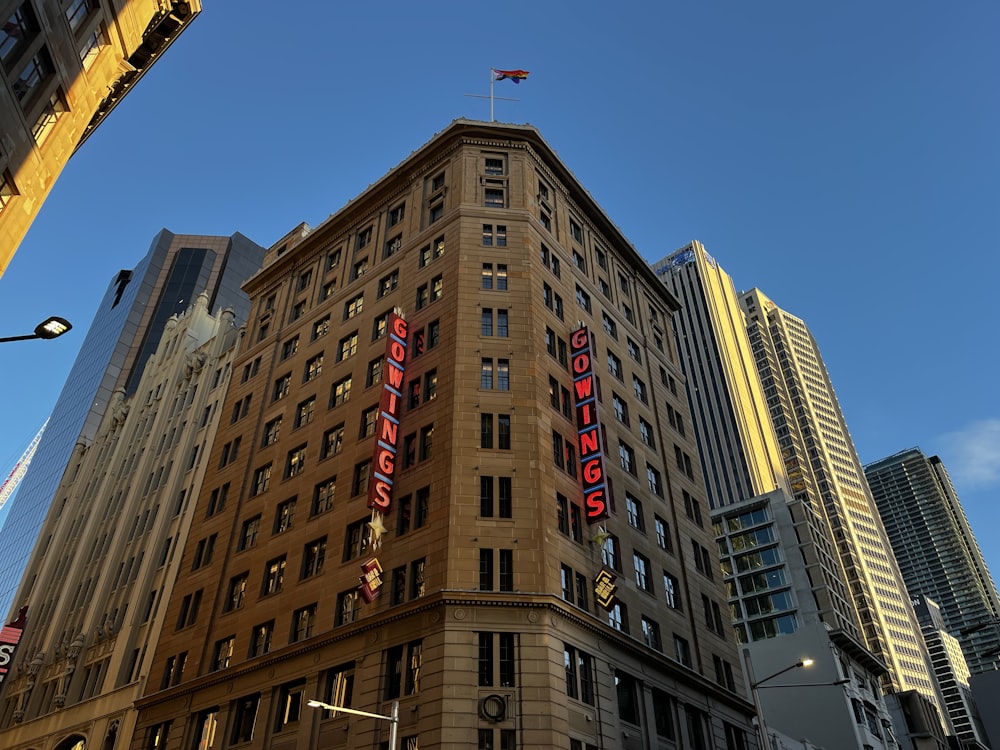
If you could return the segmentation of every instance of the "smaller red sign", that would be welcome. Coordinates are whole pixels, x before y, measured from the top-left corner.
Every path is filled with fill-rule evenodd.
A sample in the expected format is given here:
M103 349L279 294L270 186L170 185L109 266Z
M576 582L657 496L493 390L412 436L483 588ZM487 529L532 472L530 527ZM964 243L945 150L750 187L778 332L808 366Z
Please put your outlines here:
M382 575L382 568L377 558L373 558L361 565L363 573L361 580L360 592L366 603L371 603L379 596L382 584L381 573Z

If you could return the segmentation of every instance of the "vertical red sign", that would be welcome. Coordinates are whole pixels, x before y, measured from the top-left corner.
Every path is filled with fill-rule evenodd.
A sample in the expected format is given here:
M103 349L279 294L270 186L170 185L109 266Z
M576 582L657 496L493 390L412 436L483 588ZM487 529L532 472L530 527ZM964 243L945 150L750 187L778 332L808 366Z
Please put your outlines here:
M601 449L600 428L597 412L596 385L593 370L589 330L586 326L571 333L571 357L580 459L582 473L585 515L588 523L594 523L608 517L609 496Z
M26 621L27 606L20 608L18 616L14 621L0 629L0 685L3 681L10 668L16 647L21 637Z
M390 507L397 452L399 416L403 398L403 381L407 344L407 322L394 312L389 315L387 349L382 374L382 390L376 427L376 443L369 485L368 507L385 514Z

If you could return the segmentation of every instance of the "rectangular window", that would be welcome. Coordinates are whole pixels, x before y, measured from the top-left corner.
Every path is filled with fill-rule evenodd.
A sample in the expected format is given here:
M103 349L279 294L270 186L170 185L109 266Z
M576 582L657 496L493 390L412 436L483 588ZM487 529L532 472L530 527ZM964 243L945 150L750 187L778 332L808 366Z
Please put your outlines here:
M300 578L305 579L322 573L325 560L327 541L327 537L324 536L305 545L303 556L302 569Z
M274 627L274 620L254 626L251 632L248 656L250 658L263 655L270 651Z
M344 441L344 424L342 423L326 431L323 435L320 458L323 459L328 458L341 452Z
M285 478L290 478L298 475L304 470L306 457L306 446L302 445L288 452L286 459L285 472Z
M233 722L230 737L230 746L253 741L254 729L257 721L260 693L240 698L233 702L232 708Z
M296 408L296 414L293 425L297 428L305 425L312 421L315 409L315 396L298 404Z
M662 645L659 624L650 618L642 616L641 620L643 637L644 642L648 648L658 651L662 651Z
M585 292L578 284L576 287L576 300L578 305L585 311L590 314L592 310L591 305L591 300L589 294Z
M235 636L230 636L216 642L213 650L212 671L216 671L230 667L231 660L235 647Z
M331 399L330 404L331 408L345 402L349 399L351 390L352 378L346 377L332 386L331 393Z
M315 603L308 606L298 609L293 612L290 642L296 642L304 640L312 636L316 620L317 606Z
M351 334L341 339L338 348L338 361L342 361L354 355L357 351L358 339L358 332L356 331Z
M649 593L653 593L653 588L651 574L650 560L640 553L634 551L633 558L635 577L635 581L638 588Z
M255 496L264 492L268 489L272 466L270 463L255 470L253 476L251 487L251 496Z
M268 561L265 566L261 591L261 597L280 592L282 587L286 560L284 554L281 557Z
M273 534L281 533L290 529L292 525L296 503L296 498L293 497L288 500L279 503L275 510L275 518L273 528Z
M231 611L241 609L245 602L247 586L249 581L249 573L245 572L230 579L227 589L227 594L224 606L224 611Z
M312 515L316 515L332 509L334 502L336 487L336 476L333 477L316 485L315 485L313 498Z
M248 519L242 524L240 537L238 545L238 552L255 546L260 527L261 517L259 514Z

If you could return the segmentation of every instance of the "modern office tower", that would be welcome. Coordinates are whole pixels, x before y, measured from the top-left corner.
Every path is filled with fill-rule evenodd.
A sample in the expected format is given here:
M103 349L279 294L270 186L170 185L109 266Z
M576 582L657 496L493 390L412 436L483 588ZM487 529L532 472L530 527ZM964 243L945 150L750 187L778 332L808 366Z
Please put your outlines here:
M764 462L757 473L775 472L775 451L809 528L815 530L815 547L823 550L828 527L835 544L829 548L839 559L867 648L889 667L886 687L892 691L918 690L939 704L915 618L865 482L864 477L815 342L804 325L755 291L738 296L729 279L699 243L693 243L656 264L653 268L683 304L675 318L676 332L688 382L699 442L710 447L701 454L706 464L722 452L713 446L724 445L731 455L753 457ZM739 464L728 458L720 468L705 471L732 478L730 466ZM762 443L775 446L763 454L754 446L758 434L773 434ZM828 589L840 591L837 580L829 579ZM744 387L757 393L743 395Z
M819 498L833 531L836 545L868 647L887 663L893 690L917 690L938 704L941 698L935 690L913 610L869 492L859 460L817 344L802 320L779 308L756 288L740 295L760 370L768 362L780 364L770 370L774 387L786 397L773 405L778 428L798 435L783 448L802 452L797 457L804 481L812 484L812 493Z
M151 0L147 2L113 2L109 0L0 0L0 133L0 277L69 158L201 10L201 0Z
M866 465L865 473L908 591L914 596L924 594L938 604L948 632L958 638L971 674L996 669L1000 662L1000 597L946 469L938 456L927 457L916 447Z
M231 309L212 316L204 293L183 314L167 319L158 349L148 361L132 397L117 389L93 440L79 451L79 468L59 487L64 503L53 507L43 527L42 540L27 573L36 583L26 599L28 620L5 687L0 723L0 746L5 748L74 747L78 739L100 748L121 747L131 737L137 713L132 706L145 684L160 631L175 628L175 621L165 621L167 599L179 573L182 547L191 527L198 529L193 506L208 465L208 450L220 422L230 418L220 410L239 336ZM181 619L193 619L211 603L189 599ZM201 560L213 557L214 550L211 538L200 547Z
M805 567L811 593L808 609L814 609L822 622L857 637L860 625L844 581L845 575L834 549L832 532L816 500L811 498L794 450L788 449L788 430L774 428L775 398L780 397L767 374L759 374L753 363L758 350L752 347L731 279L697 241L653 266L654 271L682 303L682 308L674 317L675 334L688 387L694 429L705 475L711 477L709 494L715 520L752 499L770 495L760 504L785 503L767 517L791 518L784 539L773 538L774 544L797 545L800 551L788 558ZM751 628L737 628L737 635L743 643L794 631L801 619L791 612L781 619L781 628L774 629L762 622ZM728 587L732 609L740 611L742 591L735 579Z
M233 308L238 324L248 319L249 299L239 286L260 268L265 250L238 233L229 237L181 235L162 230L155 236L148 252L133 270L122 270L111 280L57 402L31 465L16 495L9 501L10 509L0 535L0 555L5 562L0 572L0 612L8 612L21 584L18 602L25 601L31 592L32 580L21 580L41 526L66 471L75 471L74 445L91 443L114 393L121 387L131 396L135 391L148 358L154 353L169 317L185 310L201 291L208 291L210 311Z
M934 674L943 699L953 733L965 748L989 748L989 742L982 724L969 682L970 674L958 640L948 633L939 608L934 601L921 594L915 597L914 607L931 661Z
M389 717L398 705L399 748L551 748L750 747L751 705L745 696L707 517L695 512L706 504L693 441L675 426L690 419L668 323L677 303L533 127L457 120L317 228L299 227L272 247L262 271L245 284L254 306L223 411L235 418L219 430L195 513L200 524L183 551L184 578L174 589L161 635L131 747L324 747L386 747L392 722L311 708L310 699ZM200 544L216 539L213 559L197 558ZM197 616L180 617L196 596L203 602Z

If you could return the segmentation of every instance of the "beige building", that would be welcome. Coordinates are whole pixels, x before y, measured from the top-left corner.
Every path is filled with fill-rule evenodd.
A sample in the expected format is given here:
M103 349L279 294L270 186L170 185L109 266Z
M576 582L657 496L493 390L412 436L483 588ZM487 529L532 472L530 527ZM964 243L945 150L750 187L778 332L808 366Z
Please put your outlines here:
M28 622L4 686L0 731L0 748L81 748L117 748L128 743L137 717L133 704L145 687L161 629L173 630L174 622L165 621L168 599L180 568L182 547L194 520L193 505L209 465L206 453L220 422L222 397L229 378L238 334L231 310L211 316L203 293L184 315L168 320L160 345L147 364L135 396L128 399L118 390L92 443L76 451L77 472L65 476L58 495L66 500L50 513L42 530L40 546L25 574L35 595L29 598Z
M317 228L299 227L272 248L262 271L244 285L254 303L197 507L198 526L188 539L145 691L131 748L387 748L390 722L310 708L310 698L386 716L398 704L400 748L625 748L754 748L734 637L728 623L703 482L692 436L677 427L690 417L669 325L676 301L532 127L457 120Z
M67 160L201 10L201 0L0 0L0 127L0 273L1 277Z
M786 434L798 436L787 444L795 450L805 483L812 485L812 495L819 498L832 528L852 600L860 618L866 646L889 666L888 685L894 692L916 690L932 701L944 717L944 708L932 676L919 625L845 421L816 341L802 320L778 307L756 288L739 296L749 324L757 339L758 364L768 359L782 364L774 373L773 388L784 395L781 408L774 410Z

